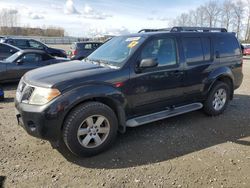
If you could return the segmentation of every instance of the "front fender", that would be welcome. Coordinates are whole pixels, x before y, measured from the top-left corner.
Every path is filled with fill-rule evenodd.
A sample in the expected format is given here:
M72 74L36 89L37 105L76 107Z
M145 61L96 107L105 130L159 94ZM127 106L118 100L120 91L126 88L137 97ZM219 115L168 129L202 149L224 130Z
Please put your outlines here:
M65 119L72 109L78 105L86 101L89 101L99 99L110 101L112 101L113 106L110 108L115 107L114 112L115 110L118 117L119 125L123 128L120 132L125 132L125 112L124 110L127 103L125 97L119 88L115 88L114 86L110 85L101 85L97 84L95 85L87 85L78 87L71 90L69 90L56 99L47 111L47 113L50 117L55 116L59 120L60 118L60 123L62 126Z

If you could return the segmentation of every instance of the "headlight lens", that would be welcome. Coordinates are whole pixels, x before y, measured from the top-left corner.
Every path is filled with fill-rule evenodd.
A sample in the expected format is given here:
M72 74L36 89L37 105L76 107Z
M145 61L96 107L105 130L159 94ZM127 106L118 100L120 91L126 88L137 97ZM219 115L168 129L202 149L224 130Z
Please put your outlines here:
M42 105L46 104L61 94L59 90L51 88L47 88L35 87L35 89L32 94L29 100L29 104L38 105Z

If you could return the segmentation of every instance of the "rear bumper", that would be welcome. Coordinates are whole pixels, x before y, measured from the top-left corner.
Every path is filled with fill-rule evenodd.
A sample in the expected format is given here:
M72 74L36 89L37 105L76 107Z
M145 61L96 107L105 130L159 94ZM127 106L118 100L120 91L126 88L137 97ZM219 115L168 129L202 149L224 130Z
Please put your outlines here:
M61 134L61 130L62 120L57 114L50 114L49 109L48 111L47 106L36 106L20 103L16 102L15 100L16 116L19 125L23 127L26 132L32 136L43 139L51 141L56 141L60 138Z

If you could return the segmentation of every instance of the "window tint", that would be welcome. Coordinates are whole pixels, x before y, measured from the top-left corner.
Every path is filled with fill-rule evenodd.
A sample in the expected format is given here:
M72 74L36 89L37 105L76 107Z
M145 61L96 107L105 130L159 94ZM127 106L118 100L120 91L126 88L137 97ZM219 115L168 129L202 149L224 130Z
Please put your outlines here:
M11 48L9 46L0 44L0 52L3 53L10 53L11 52Z
M184 51L187 63L199 62L203 61L204 57L203 56L202 45L201 40L202 39L193 37L191 38L185 38L183 39L183 43Z
M240 55L240 48L236 38L232 36L220 36L222 37L218 37L216 45L216 51L218 51L220 55L220 57L227 57L231 56Z
M96 43L92 44L93 49L97 49L100 45L99 43Z
M30 40L32 41L29 41L30 48L31 47L37 49L44 49L43 45L40 43L36 41Z
M158 63L158 66L173 65L174 65L177 63L176 58L176 48L174 39L168 38L164 39L155 39L146 44L141 53L141 59L156 59Z
M27 53L29 54L25 54L22 58L22 61L25 63L30 63L28 64L36 63L42 60L42 58L41 54Z
M22 48L28 48L28 44L26 40L15 40L14 43L15 46Z
M85 44L84 49L92 49L92 44Z

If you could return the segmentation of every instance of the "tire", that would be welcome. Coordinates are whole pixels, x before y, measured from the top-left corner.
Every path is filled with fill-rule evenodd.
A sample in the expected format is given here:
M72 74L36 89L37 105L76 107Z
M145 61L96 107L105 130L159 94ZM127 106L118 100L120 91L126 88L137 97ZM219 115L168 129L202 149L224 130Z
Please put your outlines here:
M216 116L222 114L225 110L226 109L229 102L230 94L230 86L227 84L223 82L217 81L219 82L216 82L212 89L211 89L205 102L204 103L204 112L208 115L212 116ZM219 95L223 90L225 94L225 95L221 93L221 95ZM218 99L219 98L221 99Z
M86 157L96 155L107 149L112 145L115 140L117 134L118 128L118 123L117 118L113 110L105 104L97 102L88 102L83 104L82 104L71 111L66 120L64 124L63 131L63 139L66 145L71 152L76 155L82 157Z

